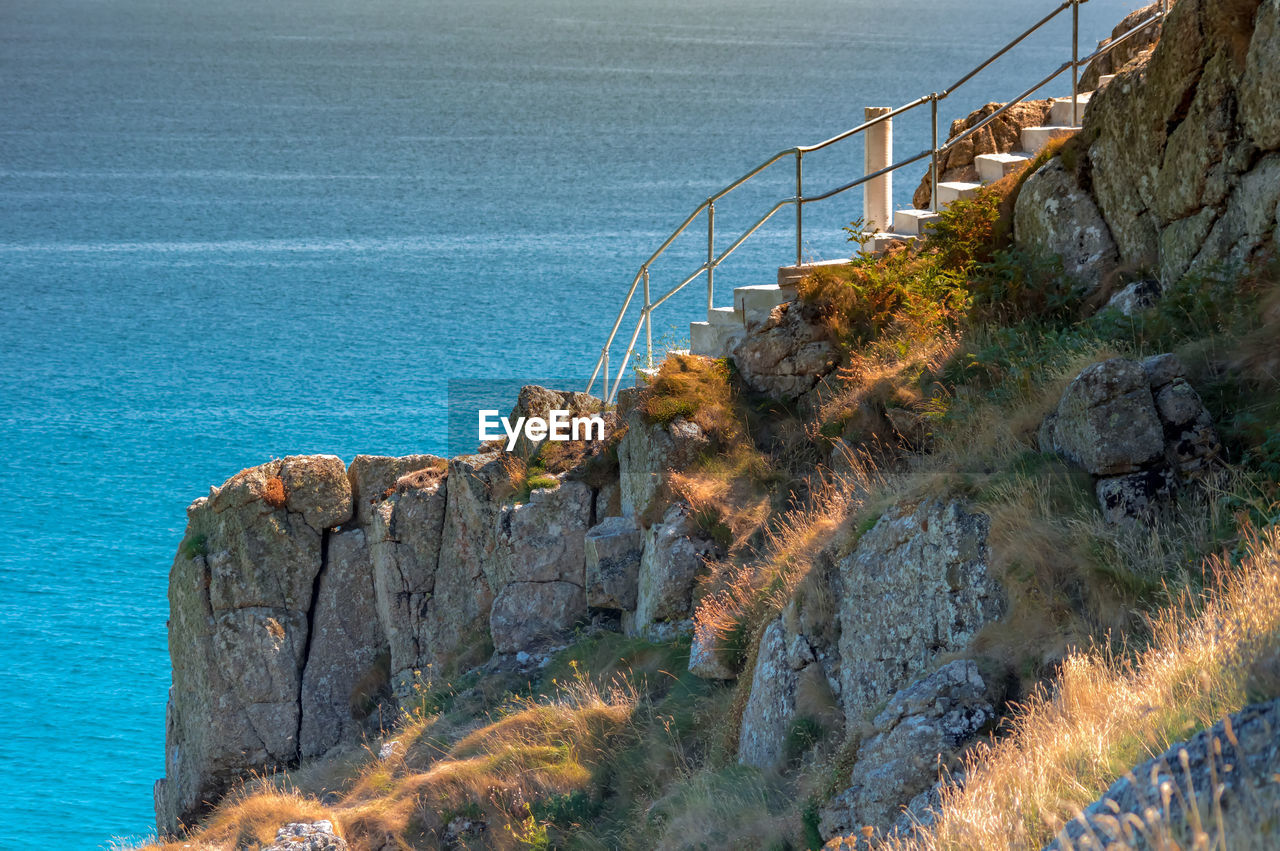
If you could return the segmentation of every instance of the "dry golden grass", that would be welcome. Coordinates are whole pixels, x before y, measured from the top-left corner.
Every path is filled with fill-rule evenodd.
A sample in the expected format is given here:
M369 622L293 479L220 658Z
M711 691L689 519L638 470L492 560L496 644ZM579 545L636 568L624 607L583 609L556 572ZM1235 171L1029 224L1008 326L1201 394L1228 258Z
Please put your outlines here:
M341 834L342 824L330 809L311 799L292 791L281 791L259 783L252 783L227 798L195 835L182 840L164 841L144 846L138 851L222 851L226 849L256 848L271 843L280 827L289 823L328 820L334 823L335 831Z
M897 849L1018 849L1040 847L1128 769L1246 705L1249 680L1260 659L1272 656L1280 645L1280 530L1272 529L1250 543L1249 554L1237 568L1218 558L1207 562L1215 578L1212 590L1199 598L1187 595L1151 618L1152 646L1129 659L1106 651L1072 654L1063 661L1051 694L1038 694L1017 712L1009 737L978 749L970 756L963 789L948 788L936 823L911 839L887 841L879 847Z
M587 787L595 770L624 737L631 735L631 719L639 700L634 689L621 680L603 692L583 676L563 685L555 699L521 701L499 718L467 728L452 727L439 716L407 718L382 756L366 753L363 767L343 766L349 774L339 800L328 806L298 791L293 778L265 778L248 783L221 804L199 830L185 839L145 847L160 851L241 849L271 842L279 828L289 822L328 819L355 850L440 846L451 819L458 814L484 823L483 848L522 848L521 832L528 829L529 802Z

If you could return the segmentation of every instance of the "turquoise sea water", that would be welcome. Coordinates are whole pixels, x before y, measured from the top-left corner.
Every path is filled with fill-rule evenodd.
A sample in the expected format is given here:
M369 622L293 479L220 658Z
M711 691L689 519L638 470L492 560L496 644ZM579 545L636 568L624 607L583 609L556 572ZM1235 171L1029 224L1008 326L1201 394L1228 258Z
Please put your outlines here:
M311 0L5 0L0 7L0 499L9 517L0 545L0 810L7 812L0 847L90 848L150 830L152 781L163 771L167 571L190 501L241 468L283 454L445 451L445 384L450 377L587 376L622 292L643 259L704 196L782 147L820 140L858 122L863 105L895 105L944 87L1045 10L1028 0L921 0L907 5L854 0ZM945 105L944 120L1017 92L1063 60L1070 30L1065 19ZM792 249L787 213L717 274L722 303L733 284L768 282ZM806 211L807 253L828 258L850 252L839 229L861 209L856 195ZM758 189L747 188L718 211L726 235L791 190L789 163ZM806 161L809 186L838 185L858 173L860 148ZM1081 12L1086 42L1100 38L1135 1L1093 0ZM706 235L697 229L655 273L655 288L700 262ZM681 337L705 292L699 282L657 323L660 336ZM924 112L896 124L899 153L924 148ZM895 196L905 206L914 180L900 177Z

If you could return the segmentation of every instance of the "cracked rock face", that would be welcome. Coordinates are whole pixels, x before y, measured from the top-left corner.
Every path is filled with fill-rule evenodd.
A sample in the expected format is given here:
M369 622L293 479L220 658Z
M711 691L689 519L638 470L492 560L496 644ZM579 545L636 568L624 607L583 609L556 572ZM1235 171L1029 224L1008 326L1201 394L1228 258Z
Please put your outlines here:
M200 815L208 801L215 801L247 769L270 770L297 762L302 711L299 698L311 633L312 609L317 580L323 568L328 530L348 520L353 511L345 464L335 456L297 456L245 470L190 507L187 535L172 567L170 579L170 654L174 671L166 722L166 774L155 789L158 827L170 831Z
M941 770L953 762L962 748L996 720L997 697L971 660L953 661L893 695L885 709L871 721L872 733L862 742L850 778L852 785L821 810L820 831L825 838L848 834L868 825L882 832L894 827L903 809L934 788Z
M1277 248L1277 207L1280 202L1280 100L1275 82L1280 71L1280 4L1272 0L1238 0L1225 4L1208 0L1178 0L1165 20L1162 37L1147 60L1137 59L1094 96L1084 118L1093 195L1117 245L1121 263L1141 266L1156 262L1163 284L1172 284L1187 272L1248 261Z
M840 564L843 592L839 611L841 696L848 726L860 724L874 707L916 678L928 672L942 655L964 651L983 625L1004 615L1005 593L991 575L987 545L988 516L970 512L960 503L929 500L914 508L896 507L889 509Z

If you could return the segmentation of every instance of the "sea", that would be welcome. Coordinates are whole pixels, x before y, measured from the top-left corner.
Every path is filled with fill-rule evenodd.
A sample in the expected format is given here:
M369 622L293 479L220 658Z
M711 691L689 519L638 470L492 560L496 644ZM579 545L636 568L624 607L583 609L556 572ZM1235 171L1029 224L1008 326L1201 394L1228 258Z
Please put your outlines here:
M447 452L450 381L558 382L582 390L639 266L703 199L780 150L821 141L861 122L864 106L896 106L949 85L1053 7L1047 0L0 0L0 510L8 512L0 552L0 848L96 848L140 841L153 831L152 784L162 773L168 680L166 581L189 503L242 468L291 454ZM984 102L1013 97L1071 56L1069 12L941 103L942 127ZM794 213L786 207L717 270L715 302L727 305L733 285L773 282L776 267L795 261ZM717 204L717 252L794 188L794 162L787 158ZM862 212L859 190L805 207L804 257L837 258L854 251L842 229ZM655 297L694 272L707 254L706 219L698 219L651 268ZM700 278L654 312L655 349L679 348L707 302ZM857 139L805 158L806 194L840 186L862 174L863 152ZM1079 7L1082 54L1139 2L1094 0ZM894 119L895 150L901 159L929 147L927 107ZM924 164L896 176L894 202L906 207ZM1045 92L1070 94L1066 75Z

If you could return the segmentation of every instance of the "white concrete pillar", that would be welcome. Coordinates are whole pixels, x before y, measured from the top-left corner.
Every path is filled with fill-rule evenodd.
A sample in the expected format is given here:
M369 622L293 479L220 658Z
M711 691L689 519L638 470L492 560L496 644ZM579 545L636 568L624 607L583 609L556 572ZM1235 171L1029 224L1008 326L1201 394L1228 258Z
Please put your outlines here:
M870 232L891 230L893 221L892 198L892 174L888 173L864 183L864 209L863 216L866 230ZM893 158L892 119L887 119L864 132L865 162L864 174L870 174L892 165ZM865 120L871 120L892 111L891 107L866 107Z

